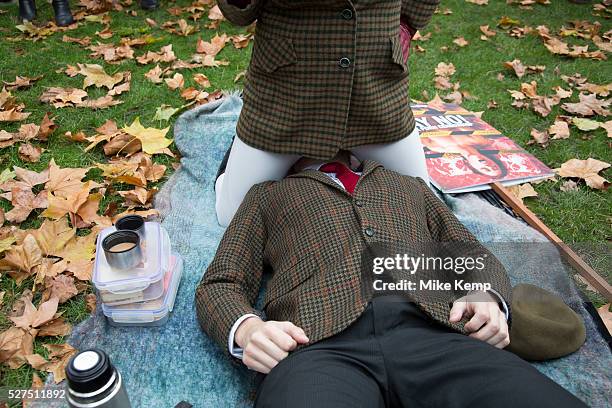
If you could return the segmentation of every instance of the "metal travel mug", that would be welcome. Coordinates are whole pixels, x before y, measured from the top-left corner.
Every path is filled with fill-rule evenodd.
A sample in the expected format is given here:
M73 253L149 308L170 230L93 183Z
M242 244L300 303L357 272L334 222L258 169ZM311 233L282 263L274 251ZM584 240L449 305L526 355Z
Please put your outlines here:
M118 219L115 223L115 228L118 230L128 230L136 232L140 237L141 242L145 242L145 222L144 218L138 215L128 215Z
M107 262L111 267L124 270L136 267L143 260L143 253L141 248L139 235L133 231L124 230L112 232L102 240L102 247L104 251Z
M76 354L70 361L65 370L67 381L66 399L70 408L132 408L122 382L122 378L120 374L111 363L106 353L98 349L89 349Z

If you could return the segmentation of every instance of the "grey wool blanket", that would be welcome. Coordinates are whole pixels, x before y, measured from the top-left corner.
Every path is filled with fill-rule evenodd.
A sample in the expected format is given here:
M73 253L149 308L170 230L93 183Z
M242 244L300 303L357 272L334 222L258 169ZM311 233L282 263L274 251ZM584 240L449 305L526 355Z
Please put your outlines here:
M238 95L230 94L222 99L186 112L179 117L175 126L175 142L182 155L180 168L163 187L156 199L156 207L160 210L164 226L169 232L174 250L184 257L184 271L175 306L168 322L160 328L116 328L109 325L100 311L76 327L68 342L80 349L96 346L106 351L123 376L133 408L171 408L184 399L196 407L244 407L252 405L253 386L251 373L242 367L231 364L221 351L198 327L194 306L194 291L206 268L212 259L224 229L217 224L215 213L213 183L218 166L233 137L242 102ZM539 233L472 194L456 197L444 196L445 200L460 220L497 255L507 268L513 284L521 282L534 284L559 295L585 319L588 340L580 350L567 357L534 365L545 374L593 407L606 407L612 391L611 373L612 359L608 346L597 330L557 252Z

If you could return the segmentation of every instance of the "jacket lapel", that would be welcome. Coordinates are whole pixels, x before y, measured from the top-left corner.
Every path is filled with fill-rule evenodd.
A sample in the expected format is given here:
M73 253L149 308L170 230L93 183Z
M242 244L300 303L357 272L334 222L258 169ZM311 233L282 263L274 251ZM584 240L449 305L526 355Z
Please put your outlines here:
M287 178L310 178L327 185L340 191L345 194L349 194L346 191L327 175L320 171L312 169L309 169L287 176Z
M372 160L365 160L362 165L362 175L360 179L361 181L361 178L365 178L367 176L374 170L379 167L382 167L382 164Z
M350 196L350 194L343 188L339 185L331 178L322 172L321 171L309 169L298 173L287 176L287 178L298 178L303 177L310 178L327 185L340 191L345 194ZM371 160L365 160L362 165L362 169L361 170L362 174L356 186L355 191L357 189L362 180L366 177L375 169L383 166L379 163Z
M362 164L362 174L357 183L355 187L355 190L353 194L354 195L356 194L362 181L367 177L377 168L382 166L381 164L375 161L369 160L365 160Z

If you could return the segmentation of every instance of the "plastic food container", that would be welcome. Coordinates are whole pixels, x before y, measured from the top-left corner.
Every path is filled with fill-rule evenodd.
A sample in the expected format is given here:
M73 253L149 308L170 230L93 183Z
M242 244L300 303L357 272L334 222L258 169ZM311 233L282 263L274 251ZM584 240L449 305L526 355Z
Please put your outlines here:
M155 222L145 223L146 241L141 243L143 252L143 262L136 267L128 270L121 270L113 268L107 263L104 251L101 246L103 239L109 234L116 231L115 227L109 227L100 232L97 240L96 255L92 279L102 301L109 305L118 305L155 299L161 297L163 293L163 278L169 267L171 246L168 234L160 224Z
M103 303L102 306L103 312L108 319L110 324L114 326L161 326L168 320L169 314L173 308L182 275L183 261L179 254L172 252L171 261L171 267L163 279L164 292L162 297L153 300L117 306L110 306Z

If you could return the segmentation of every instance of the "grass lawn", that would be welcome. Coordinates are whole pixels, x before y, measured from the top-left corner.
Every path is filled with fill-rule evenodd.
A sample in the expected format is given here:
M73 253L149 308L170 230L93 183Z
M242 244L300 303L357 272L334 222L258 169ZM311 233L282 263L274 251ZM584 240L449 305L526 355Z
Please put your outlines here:
M517 141L550 167L555 169L571 158L611 161L610 140L603 129L585 133L572 126L570 139L552 141L546 148L528 144L532 127L542 131L552 124L556 115L564 114L557 105L548 117L543 118L528 110L516 110L507 89L519 89L521 82L538 81L538 94L551 95L553 86L567 86L559 76L580 73L592 83L603 84L611 82L612 64L608 61L564 58L551 54L535 34L514 39L501 29L488 41L481 41L479 26L487 24L494 29L502 16L508 16L532 27L547 25L552 33L571 20L600 21L603 33L611 28L610 20L592 16L592 5L577 5L564 0L555 0L549 5L534 5L530 11L502 1L491 0L487 6L479 6L460 0L444 0L442 7L452 10L452 15L437 14L423 34L432 33L430 40L418 42L426 52L414 52L410 58L411 78L411 97L424 101L423 91L432 98L436 91L433 81L434 69L439 62L452 62L458 70L452 79L477 99L464 101L465 108L484 112L482 117L503 133ZM128 125L138 116L144 126L165 127L173 124L153 120L156 109L163 103L177 108L185 103L178 90L172 91L164 83L155 85L143 77L156 64L140 65L134 60L126 60L115 66L90 57L90 51L77 44L62 42L63 33L56 33L41 41L19 40L17 5L0 7L8 12L0 15L0 81L13 81L16 75L27 76L45 75L32 88L12 92L32 115L24 123L39 123L46 112L52 112L59 127L47 143L40 162L33 164L22 162L17 153L17 145L0 150L0 171L17 166L41 171L52 157L60 167L85 167L107 160L100 147L84 153L85 144L71 141L63 136L66 131L91 133L108 119L114 119L119 126ZM577 244L587 242L608 245L612 237L612 209L610 192L591 189L580 182L578 191L562 192L560 188L562 180L535 185L540 197L527 199L527 204L564 241ZM160 26L165 21L188 17L188 13L176 18L164 10L145 12L132 5L128 10L137 10L137 17L124 12L110 12L113 37L104 41L95 35L105 27L101 23L89 22L64 34L74 37L90 36L93 41L118 44L120 37L135 37L149 33L157 39L154 43L135 50L138 57L147 50L158 51L161 46L172 44L177 57L187 61L195 51L197 38L208 40L218 33L236 34L246 31L223 21L218 30L205 29L207 11L198 22L187 21L201 30L184 38L147 25L145 18L153 18ZM83 108L55 108L37 101L46 86L81 87L83 79L56 72L76 63L95 63L103 65L107 73L132 71L131 91L118 96L124 104L96 111ZM242 86L242 82L234 83L236 75L247 68L252 45L245 49L235 49L229 42L216 59L230 61L228 66L192 71L182 70L186 86L197 86L191 75L200 71L209 78L213 89L234 89ZM18 286L8 276L0 279L0 291L6 292L0 315L0 331L12 325L5 315L24 289L32 287L31 278ZM30 386L33 369L26 365L19 369L0 368L0 385L17 388ZM77 323L88 315L82 294L60 306L69 322ZM527 75L520 80L502 64L518 58L526 65L546 65L543 74ZM39 0L39 23L52 18L51 4ZM31 215L21 228L36 228L43 220ZM0 122L0 128L13 133L19 128L20 123ZM451 42L458 37L464 37L470 44L462 48ZM598 267L608 281L612 280L609 267ZM167 157L155 156L156 160L169 165L173 160ZM189 0L176 0L171 6L188 6ZM489 100L496 100L499 108L486 109ZM584 44L583 39L563 39L571 44ZM0 206L6 210L12 208L6 200L0 200ZM596 304L601 304L603 299L590 293ZM608 169L600 174L610 179L611 173ZM37 339L36 348L44 355L41 344ZM505 79L497 80L500 72L504 73ZM576 91L571 101L578 101Z

